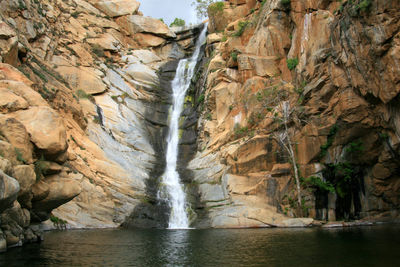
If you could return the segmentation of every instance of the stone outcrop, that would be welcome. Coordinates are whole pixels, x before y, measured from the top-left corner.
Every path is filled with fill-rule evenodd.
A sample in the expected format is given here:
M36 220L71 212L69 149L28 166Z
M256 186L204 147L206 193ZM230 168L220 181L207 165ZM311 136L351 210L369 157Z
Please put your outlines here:
M94 6L103 12L107 15L111 17L115 17L134 14L138 11L140 4L140 3L134 0L103 0L99 1L90 1Z
M5 185L0 188L1 201L0 238L0 250L41 239L40 229L52 225L47 220L66 222L66 228L89 228L118 227L129 219L135 222L144 216L150 215L143 225L160 226L166 222L158 210L152 208L156 197L157 174L163 167L164 161L163 154L170 101L170 83L175 71L177 60L190 53L202 25L171 30L160 20L142 16L138 1L113 0L27 1L0 1L0 158L1 176Z
M193 81L199 89L192 93L192 106L199 111L197 153L188 166L199 189L200 201L194 204L200 217L199 225L207 224L216 227L252 227L309 225L309 220L292 221L286 217L306 216L320 220L395 220L399 215L399 178L395 170L398 165L398 125L396 121L399 83L397 78L400 71L393 62L397 60L399 21L393 18L398 17L399 4L389 1L291 1L287 4L278 0L268 1L226 1L220 6L215 5L209 8L209 35L206 47L209 63L203 65L203 74ZM293 159L297 164L301 178L302 205L297 204L298 197L294 179ZM286 152L289 136L294 153L292 157ZM282 105L289 107L289 115L285 123Z

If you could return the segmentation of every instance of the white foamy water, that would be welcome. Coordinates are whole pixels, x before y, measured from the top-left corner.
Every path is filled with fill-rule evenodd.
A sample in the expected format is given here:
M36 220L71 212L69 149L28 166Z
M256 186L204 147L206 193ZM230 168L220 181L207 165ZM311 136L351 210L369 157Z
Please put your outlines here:
M173 104L172 111L170 115L169 132L167 139L166 162L166 168L162 177L161 186L158 195L159 198L167 201L171 209L169 220L169 229L182 229L189 228L189 221L186 209L188 206L186 202L186 198L183 186L180 182L180 177L177 171L177 161L179 153L178 149L179 141L179 119L183 108L185 96L188 88L189 88L200 53L200 49L206 38L207 25L205 25L196 43L194 52L191 58L187 59L183 59L179 62L174 80L172 81L173 97Z

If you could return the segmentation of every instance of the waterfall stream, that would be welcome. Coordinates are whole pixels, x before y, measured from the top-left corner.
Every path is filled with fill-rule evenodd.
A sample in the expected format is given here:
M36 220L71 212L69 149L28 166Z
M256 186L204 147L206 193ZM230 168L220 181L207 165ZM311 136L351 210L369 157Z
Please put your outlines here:
M183 59L179 62L174 80L172 81L173 101L172 112L170 113L169 130L167 139L166 162L166 168L161 178L161 188L158 193L159 198L167 201L171 209L168 228L171 229L184 229L189 227L189 221L186 209L187 208L185 192L181 183L179 174L177 170L177 163L179 152L179 119L183 108L185 96L188 88L189 88L200 53L200 49L206 38L207 25L205 25L196 43L194 52L191 58L187 59Z

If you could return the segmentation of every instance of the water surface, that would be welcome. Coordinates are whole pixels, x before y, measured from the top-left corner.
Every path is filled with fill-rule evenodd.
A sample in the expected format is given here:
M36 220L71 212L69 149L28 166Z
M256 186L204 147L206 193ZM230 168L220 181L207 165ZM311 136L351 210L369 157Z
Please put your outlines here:
M219 229L199 230L95 230L63 231L49 232L45 234L45 240L40 244L32 244L19 248L10 249L7 253L0 254L0 266L158 266L337 266L400 266L400 226L396 226L381 225L383 226L337 229L251 229L223 230Z

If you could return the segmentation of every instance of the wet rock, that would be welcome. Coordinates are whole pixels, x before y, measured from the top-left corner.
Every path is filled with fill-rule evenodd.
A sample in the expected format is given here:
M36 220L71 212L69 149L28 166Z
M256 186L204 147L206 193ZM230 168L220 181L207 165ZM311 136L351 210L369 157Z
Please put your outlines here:
M282 221L282 224L286 227L306 227L311 226L314 220L311 218L295 218L293 219L289 219Z

